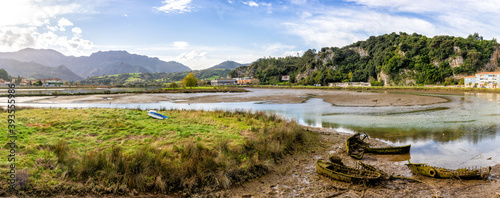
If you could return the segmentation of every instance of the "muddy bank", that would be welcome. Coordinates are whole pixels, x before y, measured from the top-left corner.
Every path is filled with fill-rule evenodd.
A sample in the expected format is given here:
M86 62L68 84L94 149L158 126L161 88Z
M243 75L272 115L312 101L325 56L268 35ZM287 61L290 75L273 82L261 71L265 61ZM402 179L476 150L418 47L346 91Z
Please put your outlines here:
M407 94L372 92L325 90L311 90L299 89L295 90L289 89L284 90L274 89L249 89L250 92L240 93L200 93L178 94L126 94L70 96L25 97L21 97L19 102L59 103L154 103L162 101L166 101L182 103L208 103L231 102L250 102L254 101L280 104L305 102L311 98L320 98L333 105L340 106L362 106L371 107L394 106L428 105L433 104L447 102L447 99L438 97Z
M330 129L310 129L322 134L320 145L283 159L278 166L274 167L271 173L263 177L233 188L207 194L198 194L197 197L337 197L434 197L497 197L500 192L500 165L492 167L490 177L486 180L437 179L420 176L414 176L406 166L406 160L409 156L386 155L386 156L366 154L362 160L363 163L369 164L390 174L416 178L424 182L418 183L401 180L384 181L373 186L355 185L331 180L316 173L315 163L316 159L327 159L331 155L339 155L347 166L356 167L357 161L346 155L345 148L345 141L351 134L340 133ZM371 139L368 142L375 146L383 146L384 143Z

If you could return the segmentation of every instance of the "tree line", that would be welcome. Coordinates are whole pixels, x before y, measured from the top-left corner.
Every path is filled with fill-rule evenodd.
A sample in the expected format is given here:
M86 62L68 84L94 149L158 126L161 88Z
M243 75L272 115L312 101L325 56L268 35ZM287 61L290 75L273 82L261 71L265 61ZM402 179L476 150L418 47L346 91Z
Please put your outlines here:
M496 39L490 40L485 40L477 33L472 34L465 38L449 36L436 36L431 38L419 34L395 33L369 37L366 41L360 41L344 47L325 47L318 51L309 48L301 57L292 57L292 56L277 58L272 57L259 59L250 65L239 68L237 70L254 71L253 77L258 78L261 84L277 84L282 83L280 76L290 75L290 83L306 85L319 84L325 85L332 82L374 82L379 85L382 79L381 74L388 76L389 83L396 85L444 83L447 78L458 75L460 76L473 74L478 71L493 69L485 67L498 46ZM452 68L449 64L454 60L463 60L462 65ZM229 74L234 77L241 77L236 70Z

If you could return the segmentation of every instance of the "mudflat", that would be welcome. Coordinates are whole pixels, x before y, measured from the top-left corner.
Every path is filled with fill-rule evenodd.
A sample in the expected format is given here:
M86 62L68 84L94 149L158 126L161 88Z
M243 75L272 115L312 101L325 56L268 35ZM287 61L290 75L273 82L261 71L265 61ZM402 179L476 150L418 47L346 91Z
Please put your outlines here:
M344 164L350 167L356 167L358 162L347 155L345 149L345 142L351 134L341 133L331 129L316 128L306 127L310 131L321 134L321 139L319 145L289 156L282 160L279 165L274 167L270 174L232 188L215 192L198 194L192 197L496 197L500 196L500 164L492 167L489 179L482 180L438 179L413 175L406 165L409 155L383 155L365 154L361 161L389 174L414 178L422 181L421 183L408 180L393 180L383 181L372 186L358 185L332 180L316 173L315 163L317 159L328 160L329 156L334 155L339 156ZM382 147L386 144L370 138L367 142L376 147Z
M167 101L179 103L208 103L231 102L256 102L277 103L281 104L306 102L309 98L319 98L336 106L351 106L372 107L395 106L427 105L446 102L449 100L440 97L411 94L404 94L384 92L363 92L349 91L327 90L289 89L249 89L250 92L238 93L191 93L187 94L183 93L169 94L118 94L96 95L66 96L26 97L20 97L19 102L59 103L154 103L162 101Z

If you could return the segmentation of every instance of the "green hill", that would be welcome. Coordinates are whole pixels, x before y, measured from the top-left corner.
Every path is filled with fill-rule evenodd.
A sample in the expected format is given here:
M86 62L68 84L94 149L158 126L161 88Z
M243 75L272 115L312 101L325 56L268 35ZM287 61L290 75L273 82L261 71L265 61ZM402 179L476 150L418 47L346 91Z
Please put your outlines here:
M239 67L242 66L249 65L247 64L242 64L232 61L225 61L221 63L212 67L208 68L209 69L234 69Z
M393 33L379 36L372 36L365 41L360 41L342 48L334 47L325 47L318 51L311 49L306 51L302 57L292 57L262 58L247 66L240 67L230 73L231 77L254 77L259 79L262 84L275 84L280 82L280 75L290 75L290 82L308 85L317 83L325 85L332 82L384 81L388 85L434 84L444 82L446 78L461 78L479 71L494 71L498 69L499 53L497 40L485 40L476 33L465 38L449 36L437 36L430 38L419 34Z
M80 82L81 84L94 85L137 85L141 84L158 85L163 85L166 83L181 81L190 71L185 72L169 73L163 72L159 72L151 73L147 72L141 73L125 73L121 74L109 75L90 77ZM229 73L232 69L207 69L203 70L196 70L192 71L197 79L207 81L219 78L223 78L227 77Z

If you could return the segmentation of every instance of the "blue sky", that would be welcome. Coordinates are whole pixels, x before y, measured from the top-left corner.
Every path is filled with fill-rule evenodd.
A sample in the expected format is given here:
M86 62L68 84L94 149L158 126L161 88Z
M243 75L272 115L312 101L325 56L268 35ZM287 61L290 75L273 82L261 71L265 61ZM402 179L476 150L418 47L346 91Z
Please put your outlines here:
M118 50L126 50L131 53L157 57L165 61L178 61L194 69L203 69L227 60L248 63L262 57L296 55L312 48L317 49L334 46L341 47L360 40L365 40L372 35L379 35L395 32L419 33L431 37L437 35L465 36L477 32L486 39L498 38L500 27L496 22L500 20L500 2L493 0L476 1L472 0L418 0L289 0L274 1L266 0L77 0L0 0L0 52L15 51L28 47L40 49L54 49L66 55L83 56L99 51Z

